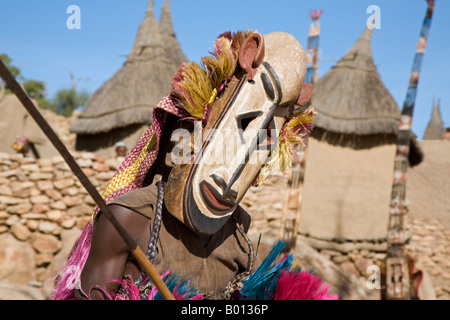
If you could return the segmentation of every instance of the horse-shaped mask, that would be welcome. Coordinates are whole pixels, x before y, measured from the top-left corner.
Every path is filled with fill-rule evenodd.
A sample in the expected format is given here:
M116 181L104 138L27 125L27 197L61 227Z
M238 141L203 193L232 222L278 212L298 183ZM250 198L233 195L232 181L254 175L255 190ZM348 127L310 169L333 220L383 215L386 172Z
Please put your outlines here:
M263 167L277 149L279 140L283 138L282 128L293 111L294 105L304 106L311 98L312 88L310 84L304 84L306 69L306 60L305 53L301 45L292 35L281 32L274 32L263 36L258 33L253 33L244 40L238 53L238 66L219 94L214 93L210 101L214 106L208 111L207 122L200 123L201 132L190 132L189 141L194 150L193 156L174 165L167 182L165 197L165 205L169 212L197 233L203 235L210 235L218 231L225 223L236 209L246 192L259 176Z

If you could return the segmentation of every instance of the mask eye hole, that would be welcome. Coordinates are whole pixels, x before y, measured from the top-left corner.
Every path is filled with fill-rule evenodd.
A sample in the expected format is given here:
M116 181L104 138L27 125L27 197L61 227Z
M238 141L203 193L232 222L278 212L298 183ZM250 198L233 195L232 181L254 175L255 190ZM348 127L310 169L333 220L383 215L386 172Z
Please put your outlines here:
M237 115L236 119L240 137L242 143L245 143L245 140L243 134L250 124L252 122L257 118L261 116L264 113L261 111L253 111L243 114Z
M266 73L262 73L261 75L261 79L263 84L264 89L269 98L269 99L273 101L275 98L275 91L273 86L269 77Z
M275 123L273 119L272 120L262 132L262 133L263 134L258 137L258 150L274 150L277 145L277 140L275 136Z
M256 117L248 117L250 118L245 118L241 120L241 124L240 129L242 129L244 132L248 126L252 121L256 119Z
M249 124L258 117L262 115L263 112L261 111L253 111L248 113L242 114L237 116L236 121L237 119L238 129L242 129L240 130L245 131Z

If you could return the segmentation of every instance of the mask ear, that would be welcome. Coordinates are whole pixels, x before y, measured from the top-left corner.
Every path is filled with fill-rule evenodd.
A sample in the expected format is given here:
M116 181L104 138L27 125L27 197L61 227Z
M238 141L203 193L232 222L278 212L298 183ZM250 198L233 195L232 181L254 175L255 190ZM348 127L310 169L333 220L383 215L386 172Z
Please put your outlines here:
M299 97L297 101L297 104L301 106L305 106L310 100L313 92L313 85L310 83L304 83L301 90Z
M262 63L264 58L265 52L264 40L262 36L258 33L254 33L245 39L241 47L239 54L239 64L243 71L248 74L248 80L252 80L256 74L256 70Z

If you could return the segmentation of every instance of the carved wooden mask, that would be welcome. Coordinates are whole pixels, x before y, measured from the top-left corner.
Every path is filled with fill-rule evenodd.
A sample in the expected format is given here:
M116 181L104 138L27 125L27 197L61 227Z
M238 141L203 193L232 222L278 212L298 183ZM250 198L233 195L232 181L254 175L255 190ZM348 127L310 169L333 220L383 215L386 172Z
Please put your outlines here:
M277 144L280 131L290 111L290 107L302 98L300 94L306 73L306 60L304 50L298 41L289 33L275 32L262 36L256 32L246 39L239 53L239 68L223 92L216 98L206 126L202 128L201 143L195 141L195 132L191 137L192 144L197 145L196 156L186 163L177 164L173 167L166 186L165 205L169 212L197 233L203 235L210 235L218 231L230 217L257 176L261 167Z

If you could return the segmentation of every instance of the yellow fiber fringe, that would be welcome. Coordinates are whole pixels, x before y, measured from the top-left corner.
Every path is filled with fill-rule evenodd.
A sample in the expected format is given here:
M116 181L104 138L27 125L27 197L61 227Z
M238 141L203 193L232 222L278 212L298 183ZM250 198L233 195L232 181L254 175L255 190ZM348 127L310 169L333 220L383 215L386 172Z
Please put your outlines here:
M175 93L178 95L180 105L194 118L200 120L203 116L207 102L211 108L216 95L214 91L230 77L234 74L238 61L239 51L243 42L254 31L239 31L234 33L227 32L218 37L214 43L214 53L209 57L204 57L201 59L203 67L194 62L182 65L174 76L172 85ZM315 113L311 107L306 110L292 114L286 121L280 133L277 147L272 152L269 160L261 169L258 177L255 182L256 185L261 185L264 180L272 173L276 171L283 171L292 165L293 160L297 155L297 151L306 147L306 141L308 136L312 129Z
M246 37L252 33L252 31L240 31L234 34L227 33L219 37L214 43L214 51L213 56L201 58L203 67L193 61L180 67L177 74L174 78L173 86L180 99L180 105L196 119L201 119L204 113L205 105L209 101L214 89L216 89L234 73L237 65L239 52L241 46Z
M278 144L276 148L273 150L269 160L261 169L258 176L255 180L254 186L260 186L267 177L274 172L283 171L292 166L293 161L297 156L297 152L303 150L307 145L307 139L313 127L313 123L315 118L315 112L312 107L311 107L304 111L290 115L283 126L279 134Z

